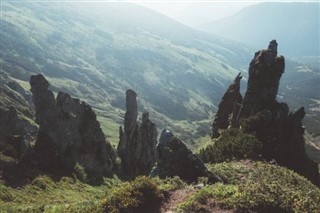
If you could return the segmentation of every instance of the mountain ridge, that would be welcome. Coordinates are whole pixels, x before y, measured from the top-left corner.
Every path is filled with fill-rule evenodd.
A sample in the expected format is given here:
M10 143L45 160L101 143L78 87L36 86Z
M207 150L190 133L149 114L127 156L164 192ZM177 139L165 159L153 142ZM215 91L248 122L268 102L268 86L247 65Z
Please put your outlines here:
M310 61L315 64L319 65L319 13L319 3L315 2L301 3L303 2L264 2L246 7L233 15L198 27L199 28L205 31L210 32L250 45L255 48L259 48L259 45L267 40L277 39L284 48L284 53L289 58L291 57L296 60L301 60L305 59L306 62ZM259 36L255 36L255 32L259 32Z
M119 3L109 4L100 4L42 3L4 2L2 6L3 14L1 37L3 39L1 55L1 69L24 86L26 90L30 89L27 83L31 74L44 73L51 83L50 89L56 94L60 91L64 91L89 103L97 112L98 118L107 137L111 139L114 145L118 142L118 127L121 123L121 118L124 113L124 91L131 88L138 92L139 113L148 110L160 127L169 127L178 133L182 132L180 136L191 145L195 145L194 140L209 133L208 125L217 107L218 101L224 92L224 88L230 83L239 71L243 72L244 80L246 80L247 61L251 58L249 49L223 38L193 30L151 10L132 4ZM315 90L317 83L314 76L318 76L313 69L305 68L298 63L294 64L290 63L289 68L290 79L283 78L283 83L279 93L289 105L300 106L301 102L306 103L312 108L317 107L313 100L320 99L317 94L312 94L310 98L299 95L297 99L296 94L305 94ZM311 88L304 91L300 81L292 85L292 79L304 79ZM308 129L320 124L315 120L316 114L310 114L312 118ZM301 75L305 70L308 75ZM286 88L293 88L292 92ZM165 25L161 23L164 18ZM281 53L283 49L280 44ZM289 101L285 97L290 97Z

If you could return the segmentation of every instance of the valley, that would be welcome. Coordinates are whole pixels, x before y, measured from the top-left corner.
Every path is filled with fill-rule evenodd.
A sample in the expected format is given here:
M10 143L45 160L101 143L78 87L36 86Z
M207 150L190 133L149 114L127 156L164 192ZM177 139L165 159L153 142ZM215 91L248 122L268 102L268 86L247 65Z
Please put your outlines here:
M246 7L233 16L193 29L157 12L134 3L123 2L23 1L1 1L0 86L0 212L42 212L49 213L66 212L127 213L194 212L306 212L319 213L320 194L319 185L320 166L320 70L318 61L313 59L319 57L319 50L314 49L319 43L319 36L312 37L314 18L319 14L306 2L300 11L309 11L312 18L299 14L300 19L291 30L298 31L297 25L305 27L292 37L288 37L280 26L288 26L288 20L282 17L295 18L291 10L299 11L295 5L279 3L259 3ZM277 21L267 15L254 19L256 13L271 10L280 17ZM302 49L298 45L302 40L308 40ZM263 31L263 26L268 26L269 31ZM309 53L315 57L305 58ZM244 26L239 32L237 26Z

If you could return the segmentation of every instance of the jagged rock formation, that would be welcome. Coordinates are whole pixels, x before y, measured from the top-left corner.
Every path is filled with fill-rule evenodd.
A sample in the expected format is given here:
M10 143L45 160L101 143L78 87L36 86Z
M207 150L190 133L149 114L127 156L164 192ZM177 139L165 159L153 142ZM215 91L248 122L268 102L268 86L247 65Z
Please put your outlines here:
M260 111L270 107L276 103L276 96L278 92L279 82L282 75L284 71L285 66L284 57L282 56L277 57L277 42L272 39L267 50L261 50L255 53L255 55L249 66L249 76L247 88L243 101L240 112L238 116L238 120L244 117L257 114Z
M211 136L212 138L216 138L220 136L219 129L227 129L230 124L233 126L235 124L238 113L239 112L242 100L242 96L240 92L240 81L242 77L240 72L236 77L233 82L228 88L221 100L218 107L218 110L215 116L212 126L212 132Z
M76 164L80 164L91 179L97 179L101 178L103 174L107 174L112 172L116 155L111 145L106 140L99 123L96 119L96 115L90 106L84 102L80 102L80 100L72 98L67 93L59 92L56 99L52 91L48 90L49 84L47 80L41 75L33 75L30 79L31 90L36 112L36 121L39 125L39 129L38 138L35 145L35 150L38 156L41 167L45 169L52 169L57 168L61 170L73 171Z
M155 124L151 121L150 121L148 112L144 112L142 116L142 122L140 126L138 125L137 120L138 111L137 110L137 103L136 99L137 95L133 90L126 90L126 110L124 121L124 132L121 126L118 134L120 139L118 147L118 154L121 159L121 164L123 171L126 175L148 175L155 161L155 148L157 141L157 132Z
M257 138L263 143L263 149L262 154L265 159L270 160L274 160L279 164L294 170L302 175L306 177L314 183L319 185L318 165L309 159L305 152L303 135L304 131L302 124L302 120L305 115L303 106L296 113L289 113L289 108L286 103L278 103L276 99L280 79L284 71L285 63L283 56L277 56L277 41L271 41L267 50L261 50L255 53L254 57L250 64L249 71L249 79L246 93L241 104L240 110L233 123L229 121L229 125L225 124L225 115L223 121L217 122L220 129L230 125L230 126L239 128L246 132L255 134ZM232 109L238 103L238 99L233 102L228 102L224 105L219 106L218 113L226 109Z
M200 177L209 177L210 182L216 182L221 180L213 174L208 171L205 165L199 157L192 153L192 152L181 140L174 136L171 132L165 129L161 133L159 141L156 147L156 164L150 173L150 177L158 176L161 178L169 177L178 176L183 180L188 182L192 182L196 181Z

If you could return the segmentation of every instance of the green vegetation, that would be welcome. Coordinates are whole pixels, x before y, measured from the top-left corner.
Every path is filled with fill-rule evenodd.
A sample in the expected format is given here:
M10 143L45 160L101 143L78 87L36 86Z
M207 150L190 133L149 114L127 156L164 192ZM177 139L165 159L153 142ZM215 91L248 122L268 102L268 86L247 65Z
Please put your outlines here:
M63 91L90 104L96 112L104 132L114 146L118 141L118 127L123 124L123 118L125 107L125 91L129 88L134 89L138 94L139 110L149 110L151 119L161 128L168 126L189 144L202 135L197 135L196 129L203 125L203 121L208 119L208 112L213 110L215 104L211 100L218 100L223 94L225 85L232 81L237 72L232 63L239 65L237 55L246 54L246 50L238 47L231 42L223 42L213 36L203 34L172 21L166 17L134 4L100 4L96 6L64 2L52 4L46 3L35 3L11 2L7 1L2 3L2 28L0 32L4 46L1 50L2 56L0 62L1 70L7 73L27 90L30 88L28 82L31 74L43 73L50 83L50 89L56 92ZM227 70L221 64L229 66Z
M102 206L106 209L106 212L118 213L119 212L133 212L150 211L155 210L159 208L161 203L164 198L163 191L159 188L160 182L158 179L153 179L142 176L141 177L137 177L134 181L130 182L126 182L122 184L118 187L113 189L108 195L106 199L102 202Z
M53 179L47 176L37 176L30 184L17 188L12 188L1 183L0 186L0 212L75 212L89 212L88 209L97 207L100 199L104 198L110 189L114 186L119 184L120 180L116 178L105 179L104 183L99 186L91 186L80 181L74 178L67 177L63 177L59 180Z
M191 209L196 212L208 206L208 202L213 202L221 206L241 212L247 212L251 211L262 212L310 212L315 213L320 211L319 202L320 204L320 190L315 186L303 177L288 169L267 163L246 161L234 162L208 165L210 169L228 182L228 184L218 183L214 185L206 186L194 194L190 195L186 200L177 207L177 211L184 212Z
M139 176L134 180L130 182L124 182L119 186L112 189L106 198L102 201L101 205L106 212L116 213L123 212L155 212L159 209L161 204L164 200L165 196L165 192L182 188L187 185L177 177L161 180L157 178L150 178L143 176Z
M112 4L91 8L91 4L65 3L9 2L2 2L1 30L0 35L2 39L0 66L0 70L8 74L26 90L30 89L28 82L31 74L43 73L51 84L50 88L56 95L58 91L63 91L90 104L94 109L106 137L116 147L118 140L118 127L123 124L125 105L125 90L131 88L138 92L138 109L150 111L150 120L156 123L158 128L168 127L193 148L202 148L199 155L204 161L219 164L207 164L211 171L226 182L208 186L208 177L199 179L205 186L191 195L177 207L177 211L204 211L209 208L211 203L241 212L257 211L262 212L319 212L320 190L306 179L287 169L266 163L249 161L228 162L243 159L258 159L261 152L261 144L254 136L235 129L226 130L219 139L212 141L206 136L212 121L210 117L226 88L240 69L247 69L249 55L247 50L232 42L193 30L170 20L165 17L133 4ZM81 165L77 164L74 169L74 177L53 178L42 174L23 186L14 188L4 184L0 177L0 212L138 212L142 210L153 210L159 207L170 192L188 186L177 177L161 180L156 178L138 177L134 180L123 182L116 177L106 178L100 186L87 185L87 175ZM313 136L319 135L319 96L318 89L319 70L302 67L297 63L286 62L286 74L280 87L279 99L284 99L293 110L305 104L308 114L305 123ZM18 117L34 125L28 106L15 104L20 100L18 94L13 97L8 94L0 96L1 105L7 107L14 105L18 110ZM9 166L17 164L18 154L13 146L7 146L0 151L0 164ZM253 117L241 124L247 132L259 121L259 117ZM202 149L204 143L209 144Z
M205 162L209 162L214 163L233 160L247 159L248 158L254 159L258 158L262 150L262 146L261 142L256 139L253 135L245 133L238 129L228 129L223 132L221 136L217 139L212 141L212 144L206 145L208 146L200 150L199 155L201 159Z
M178 205L176 209L177 212L202 212L203 210L205 211L207 207L207 203L209 198L214 196L214 194L211 186L207 186L205 187L204 187L195 193L190 195L186 200Z
M30 183L20 188L13 188L0 184L0 212L101 212L126 212L157 211L169 192L189 186L177 177L161 180L157 178L138 177L132 181L122 182L116 178L106 179L101 186L91 186L80 181L75 178L64 177L59 180L53 179L47 176L39 176ZM315 186L303 177L288 169L267 163L244 160L246 161L212 164L208 164L209 170L221 177L226 182L208 185L206 180L198 180L206 186L191 194L175 208L177 212L205 212L213 206L231 209L241 212L255 211L260 212L303 212L314 213L319 212L320 189Z
M106 211L114 213L123 211L138 212L142 209L155 208L159 207L164 198L166 192L186 187L186 183L182 181L177 177L161 180L157 178L148 178L144 176L137 177L135 180L128 182L121 182L117 177L109 178L105 178L104 183L98 186L92 186L82 182L75 178L63 177L59 180L51 178L47 176L39 176L30 183L20 188L12 188L0 183L0 212L71 212L102 212Z

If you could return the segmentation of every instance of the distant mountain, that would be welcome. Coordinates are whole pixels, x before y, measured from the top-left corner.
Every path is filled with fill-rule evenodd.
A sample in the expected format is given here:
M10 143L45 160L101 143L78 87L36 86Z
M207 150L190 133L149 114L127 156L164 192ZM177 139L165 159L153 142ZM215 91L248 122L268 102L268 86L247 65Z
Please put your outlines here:
M279 3L269 3L261 3L246 7L237 13L229 17L200 26L198 27L203 30L238 41L256 48L259 48L261 44L276 38L285 55L301 60L310 61L319 63L319 53L320 23L319 25L320 16L319 18L320 3Z

